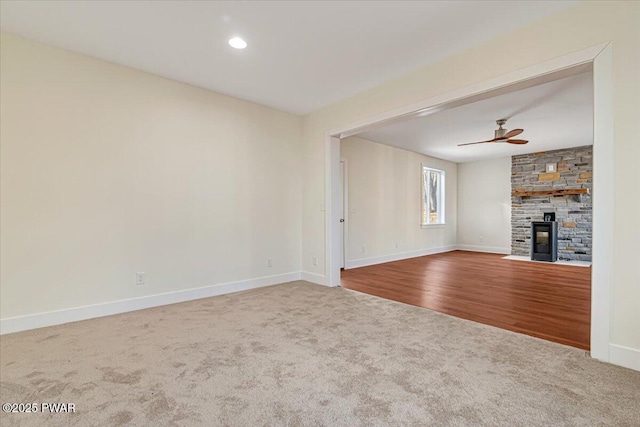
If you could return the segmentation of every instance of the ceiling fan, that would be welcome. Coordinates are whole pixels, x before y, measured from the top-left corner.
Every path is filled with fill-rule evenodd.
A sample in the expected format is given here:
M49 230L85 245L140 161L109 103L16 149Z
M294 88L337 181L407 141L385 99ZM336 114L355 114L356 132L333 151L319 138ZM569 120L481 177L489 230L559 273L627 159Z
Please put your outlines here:
M499 128L495 130L493 139L483 141L460 144L457 146L462 146L485 143L492 143L496 142L500 143L521 144L526 144L529 142L527 140L515 139L509 139L520 134L525 130L521 129L515 129L508 131L502 127L506 123L507 119L501 119L496 121L499 127Z

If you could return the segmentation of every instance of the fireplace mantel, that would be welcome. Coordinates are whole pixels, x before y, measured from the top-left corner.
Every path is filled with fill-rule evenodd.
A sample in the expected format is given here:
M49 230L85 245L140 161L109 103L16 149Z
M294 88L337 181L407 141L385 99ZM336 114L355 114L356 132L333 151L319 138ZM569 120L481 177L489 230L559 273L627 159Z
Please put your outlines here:
M574 195L578 196L579 201L582 201L582 197L586 194L589 194L589 188L578 188L576 189L565 189L547 190L525 191L520 191L516 190L512 191L512 196L520 198L524 197L547 196L567 196Z

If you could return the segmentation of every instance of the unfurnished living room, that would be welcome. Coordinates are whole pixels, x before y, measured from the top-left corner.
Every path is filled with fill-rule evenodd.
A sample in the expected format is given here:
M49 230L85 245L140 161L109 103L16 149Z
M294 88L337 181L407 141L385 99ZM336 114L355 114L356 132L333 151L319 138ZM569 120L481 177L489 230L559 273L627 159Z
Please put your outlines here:
M288 425L640 426L640 34L640 1L10 1L0 0L0 424L10 426L211 426Z

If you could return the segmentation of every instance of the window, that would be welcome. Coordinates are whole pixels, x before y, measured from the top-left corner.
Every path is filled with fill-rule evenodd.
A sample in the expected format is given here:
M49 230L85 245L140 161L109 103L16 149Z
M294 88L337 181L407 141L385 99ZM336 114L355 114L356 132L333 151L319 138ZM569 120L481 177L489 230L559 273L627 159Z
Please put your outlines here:
M423 166L422 181L422 225L428 225L445 224L444 207L444 200L445 172L440 170L429 168Z

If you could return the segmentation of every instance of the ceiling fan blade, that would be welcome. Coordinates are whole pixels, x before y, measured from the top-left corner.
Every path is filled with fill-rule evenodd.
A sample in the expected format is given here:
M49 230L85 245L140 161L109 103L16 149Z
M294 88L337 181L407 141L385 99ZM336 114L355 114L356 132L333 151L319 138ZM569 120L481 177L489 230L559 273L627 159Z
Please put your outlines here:
M505 134L501 139L508 139L512 137L516 136L520 134L525 131L522 129L513 129Z
M506 142L512 144L526 144L530 141L526 140L516 139L509 139L504 142Z
M494 142L497 140L495 139L490 139L492 140L487 140L483 141L468 143L458 144L458 146L462 146L478 144Z

